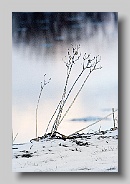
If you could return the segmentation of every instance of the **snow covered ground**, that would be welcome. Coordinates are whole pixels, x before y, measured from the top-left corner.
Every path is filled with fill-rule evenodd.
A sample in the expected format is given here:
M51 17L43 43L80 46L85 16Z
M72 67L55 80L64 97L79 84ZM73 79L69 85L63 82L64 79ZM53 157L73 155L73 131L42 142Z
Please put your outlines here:
M12 149L13 152L12 157L12 171L15 172L118 172L118 129L114 130L105 131L98 133L80 134L80 138L70 139L62 140L64 139L53 139L47 138L43 139L38 142L34 141L29 143L21 144L13 144Z

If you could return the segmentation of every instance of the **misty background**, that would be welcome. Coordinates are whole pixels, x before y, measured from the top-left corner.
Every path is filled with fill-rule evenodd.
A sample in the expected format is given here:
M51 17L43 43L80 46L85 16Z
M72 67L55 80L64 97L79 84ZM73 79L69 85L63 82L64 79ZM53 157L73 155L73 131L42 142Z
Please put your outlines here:
M103 117L111 112L113 108L118 109L118 16L116 12L13 12L12 15L12 127L14 136L17 132L18 134L16 141L19 142L27 141L35 136L35 114L36 106L40 89L40 84L43 79L44 74L46 73L46 80L51 77L51 81L45 88L39 105L38 118L38 135L42 136L45 132L46 127L60 99L62 94L66 76L66 68L63 59L67 54L68 48L71 49L71 44L75 45L80 44L81 48L80 50L82 54L86 53L92 56L100 55L102 59L101 62L102 70L94 72L90 77L74 105L59 128L59 132L66 134L69 134L83 127L101 117ZM102 129L109 129L113 125L112 118L108 119L109 120L104 121L92 128L97 131L100 125ZM66 105L66 106L70 104L79 87L82 84L83 78L81 78ZM81 63L79 63L72 74L71 84L80 71ZM77 121L70 121L74 119Z

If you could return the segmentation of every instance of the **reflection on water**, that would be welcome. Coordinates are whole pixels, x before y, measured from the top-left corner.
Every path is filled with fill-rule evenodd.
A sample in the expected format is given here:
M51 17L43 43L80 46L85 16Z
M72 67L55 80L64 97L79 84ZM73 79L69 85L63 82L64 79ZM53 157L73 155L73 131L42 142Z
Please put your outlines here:
M87 116L89 117L79 118L74 118L70 120L75 122L79 121L83 121L81 122L86 121L90 122L93 121L97 121L102 119L102 117L96 116ZM107 121L111 119L106 118Z
M100 55L102 59L101 62L103 69L93 72L76 101L59 128L60 132L68 135L86 126L86 124L92 123L92 121L83 121L71 122L70 119L77 119L87 117L103 117L110 113L112 108L118 108L118 51L117 28L114 14L109 14L105 20L101 17L93 17L93 19L87 18L86 20L86 14L65 15L63 13L59 17L55 14L54 20L51 18L52 14L43 19L37 14L38 20L34 16L32 20L37 20L34 24L32 24L31 13L28 19L33 27L30 28L26 21L26 17L17 25L14 17L13 21L13 39L12 60L13 78L12 119L13 135L18 134L16 142L21 142L28 141L34 137L35 137L35 123L36 119L35 114L38 97L40 90L40 83L43 81L45 72L47 80L51 77L50 83L45 87L39 104L38 117L38 135L42 136L45 132L48 123L62 95L66 76L66 68L62 58L67 55L68 48L71 48L71 44L80 44L82 55L86 52L92 56ZM101 125L102 130L113 126L112 116L108 121L103 121L91 128L91 129L98 130ZM65 110L67 109L78 89L81 85L84 78L82 78L77 84L66 105ZM81 64L80 60L71 75L70 85L80 72ZM38 30L36 25L40 25L40 28ZM52 27L50 21L50 20L54 23Z

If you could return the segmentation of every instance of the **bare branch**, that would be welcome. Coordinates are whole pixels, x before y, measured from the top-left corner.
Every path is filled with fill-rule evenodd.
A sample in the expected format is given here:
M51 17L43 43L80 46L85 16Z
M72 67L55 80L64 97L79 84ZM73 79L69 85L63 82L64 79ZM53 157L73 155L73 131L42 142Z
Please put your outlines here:
M79 130L68 136L69 137L82 131L90 127L91 126L92 126L103 120L107 118L113 114L113 112L104 117L89 125ZM114 112L118 111L118 110L117 108Z
M52 135L57 131L58 127L63 120L64 118L67 114L77 98L79 94L84 86L90 75L93 71L103 68L101 66L99 67L97 66L98 64L101 60L101 58L99 58L99 55L90 59L90 54L87 55L86 52L82 58L83 59L82 63L82 67L80 72L78 76L75 80L68 92L67 93L67 88L69 81L70 76L73 68L73 65L76 64L77 61L80 60L81 56L81 52L79 52L80 46L80 45L75 46L75 48L72 44L72 53L68 48L68 60L66 61L63 60L67 68L67 74L65 84L63 91L63 93L60 101L56 109L49 122L47 127L46 132L48 131L48 128L52 120L56 114L57 112L57 115L52 127L51 134ZM70 105L63 116L62 115L63 110L66 103L70 95L76 84L82 75L87 69L88 71L88 73L83 82L81 86L73 99ZM66 56L65 59L67 59Z
M40 92L37 103L36 110L36 139L37 137L37 124L38 120L37 122L37 116L39 104L41 98L42 92L45 86L49 83L50 83L51 77L47 82L45 78L46 74L44 74L44 78L43 83L41 81L41 87Z

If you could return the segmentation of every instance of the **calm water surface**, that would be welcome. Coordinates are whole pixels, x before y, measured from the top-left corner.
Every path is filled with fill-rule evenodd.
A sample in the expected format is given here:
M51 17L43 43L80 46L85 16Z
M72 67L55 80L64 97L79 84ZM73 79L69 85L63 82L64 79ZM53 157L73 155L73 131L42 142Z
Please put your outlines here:
M25 142L35 137L36 114L35 114L37 102L40 90L40 84L44 79L44 75L46 72L46 80L51 79L50 83L44 88L39 105L38 116L38 135L42 136L45 132L48 123L58 103L61 98L65 82L66 74L66 68L62 59L67 55L68 48L71 48L71 43L81 45L81 50L82 56L86 51L87 55L91 53L92 57L97 55L101 55L101 64L103 68L92 73L73 106L59 127L59 132L63 133L67 135L72 133L84 127L93 122L94 121L70 121L71 119L93 117L103 117L110 113L112 108L118 109L118 50L117 29L113 22L113 25L105 24L103 29L99 28L95 35L87 37L82 34L82 39L70 42L68 41L52 42L48 44L42 38L38 40L33 39L31 43L29 44L22 42L18 44L13 43L12 56L12 77L13 81L12 94L12 127L14 136L19 133L15 142ZM109 129L113 126L112 115L108 120L102 121L96 125L86 130L87 132L91 130L98 130L101 125L101 129ZM82 66L79 60L73 71L70 80L70 86L81 70ZM78 89L81 85L85 76L85 74L77 84L66 105L65 109L67 109ZM92 25L90 25L88 29L83 31L92 33ZM117 116L116 112L115 116ZM52 124L50 126L51 129Z

